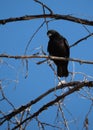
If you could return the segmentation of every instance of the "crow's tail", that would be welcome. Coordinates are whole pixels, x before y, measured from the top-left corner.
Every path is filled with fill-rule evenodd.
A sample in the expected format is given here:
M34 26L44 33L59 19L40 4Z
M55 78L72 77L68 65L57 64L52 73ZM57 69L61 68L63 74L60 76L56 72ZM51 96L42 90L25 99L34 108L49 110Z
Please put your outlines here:
M64 66L57 66L57 75L60 77L67 77L68 75L68 70L67 65L62 65Z

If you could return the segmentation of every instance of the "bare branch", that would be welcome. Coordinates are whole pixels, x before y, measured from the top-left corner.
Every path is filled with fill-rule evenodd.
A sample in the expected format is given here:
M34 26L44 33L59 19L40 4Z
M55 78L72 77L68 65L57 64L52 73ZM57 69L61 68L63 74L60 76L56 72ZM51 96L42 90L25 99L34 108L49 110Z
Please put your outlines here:
M91 36L93 36L93 33L90 33L90 34L82 38L76 42L74 44L70 45L70 48L75 46L82 41L85 40Z
M30 119L34 118L34 117L39 115L37 114L39 114L43 111L50 106L51 106L55 103L59 101L61 99L62 99L72 93L79 90L80 89L85 86L92 87L93 87L93 81L89 81L85 82L86 81L81 82L79 81L75 81L73 82L65 83L52 88L46 92L44 93L34 100L30 101L29 103L25 105L20 107L21 108L16 109L12 112L10 114L6 115L5 116L0 118L1 122L0 123L1 126L5 121L9 120L16 115L21 112L25 110L29 107L38 102L43 98L51 93L56 90L63 89L65 87L69 87L74 86L74 87L65 93L60 96L59 96L54 100L48 103L41 108L43 109L41 109L32 115ZM27 120L29 120L28 117Z
M7 103L14 109L15 109L14 105L11 103L5 95L3 91L1 83L0 84L0 91L2 96L2 100L1 98L0 101L5 100L6 100Z
M27 59L38 58L42 59L40 58L46 58L48 61L48 59L55 60L53 59L59 60L68 61L72 61L77 62L81 64L93 64L93 61L83 60L78 59L74 58L70 58L58 57L54 56L40 55L24 55L20 56L19 54L19 56L15 56L6 54L0 54L0 57L3 58L7 58L20 59Z
M23 54L26 54L28 48L32 40L36 34L44 24L46 22L44 21L37 29L33 34L27 44L25 49L25 53Z
M14 130L19 127L19 126L23 124L27 121L32 119L40 114L47 109L52 106L59 101L63 99L67 96L73 93L74 92L79 91L82 87L86 86L91 87L93 87L93 81L89 81L91 82L80 82L77 84L71 89L70 89L66 92L59 96L57 96L57 98L51 101L44 105L37 111L27 118L22 121L19 125L15 126L12 130ZM63 85L65 84L61 85L61 86L65 86Z
M77 23L81 24L81 23L86 25L93 26L93 21L87 20L88 19L83 19L68 15L67 15L53 14L42 14L38 15L26 15L24 16L11 18L3 19L0 20L0 24L4 25L5 24L9 22L14 22L28 20L38 19L45 18L49 18L57 20L65 20Z
M33 0L36 2L40 4L47 9L50 13L51 14L53 14L53 11L47 6L43 3L37 0Z

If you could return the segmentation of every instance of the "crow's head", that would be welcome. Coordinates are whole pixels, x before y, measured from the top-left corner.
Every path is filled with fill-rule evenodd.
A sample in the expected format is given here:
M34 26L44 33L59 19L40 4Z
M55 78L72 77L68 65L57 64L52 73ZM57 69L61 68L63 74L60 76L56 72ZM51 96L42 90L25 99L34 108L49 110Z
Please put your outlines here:
M53 30L49 30L47 33L47 34L49 38L53 38L60 37L60 35L57 31Z

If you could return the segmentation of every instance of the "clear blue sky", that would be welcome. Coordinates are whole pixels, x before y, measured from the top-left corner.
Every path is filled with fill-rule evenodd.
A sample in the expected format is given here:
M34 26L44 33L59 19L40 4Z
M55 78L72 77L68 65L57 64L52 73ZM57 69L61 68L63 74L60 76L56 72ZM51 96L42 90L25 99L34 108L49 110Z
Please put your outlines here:
M0 80L2 80L2 84L5 94L9 99L17 108L20 106L25 104L34 99L47 90L57 85L57 81L51 68L47 64L35 65L41 59L29 59L28 77L25 79L26 70L25 66L25 62L21 60L7 59L0 59ZM37 29L43 21L43 19L24 21L15 22L11 23L8 23L4 25L0 25L0 44L1 48L0 50L0 54L4 53L12 55L23 55L27 44L33 34ZM65 0L60 1L56 0L40 0L43 2L50 8L52 9L55 14L63 14L70 15L86 19L93 20L93 1L85 0L69 0L71 1ZM15 0L17 1L9 0L0 0L0 19L4 19L12 17L18 17L26 15L42 14L42 9L40 5L36 3L32 0L27 1L25 0ZM65 37L66 37L70 45L72 44L81 38L89 34L87 30L80 24L78 24L68 21L61 20L57 21L49 22L49 29L54 29L61 33ZM65 104L67 109L72 113L73 117L76 117L77 123L78 126L81 130L82 122L84 119L85 113L88 112L91 102L85 98L80 97L80 94L76 93L69 96L65 99ZM77 46L71 48L71 53L70 57L75 58L87 60L93 60L93 37L90 38L82 42ZM27 54L32 54L40 51L40 47L42 46L44 50L48 55L47 48L48 38L46 34L47 32L46 26L44 25L35 36L32 41L28 49ZM74 72L82 72L90 76L87 80L93 80L93 65L74 63L70 62L69 65L69 71L72 72L74 67ZM55 107L51 113L52 107L50 111L40 114L40 119L43 121L52 120L52 116L55 120L55 114L54 116ZM39 107L46 103L55 97L54 92L52 95L46 98L32 108L32 111L36 111ZM1 102L0 106L0 110L6 112L13 109L5 102ZM74 80L84 81L84 76L81 74L75 74ZM92 34L93 30L93 26L85 26ZM64 107L64 111L66 111L66 115L67 119L71 119L71 117ZM32 130L37 130L34 125L34 121L31 126ZM93 116L90 116L91 121L90 124L92 130L93 128L91 124L93 121ZM71 130L75 130L75 125L71 125ZM71 75L68 76L67 81L71 81ZM6 128L5 124L2 129ZM84 93L84 90L80 92L80 93ZM50 114L51 118L47 115ZM86 96L86 91L85 94Z

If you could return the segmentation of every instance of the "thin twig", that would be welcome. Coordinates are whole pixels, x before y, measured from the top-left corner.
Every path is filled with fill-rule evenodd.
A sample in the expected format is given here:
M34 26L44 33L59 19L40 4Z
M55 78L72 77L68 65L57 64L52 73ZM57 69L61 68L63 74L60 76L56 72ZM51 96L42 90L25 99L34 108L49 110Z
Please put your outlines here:
M50 13L51 14L53 14L53 11L47 6L43 3L37 0L33 0L36 2L40 4L47 9Z
M5 95L1 85L0 83L0 89L2 97L3 100L7 100L6 101L15 111L15 107L14 106Z
M93 36L93 33L90 33L90 34L82 38L76 42L74 44L70 45L70 48L75 46L82 41L85 40L91 36Z
M44 21L37 29L33 34L27 44L25 49L25 53L24 53L25 55L27 51L30 44L32 40L36 34L44 24L46 22Z

